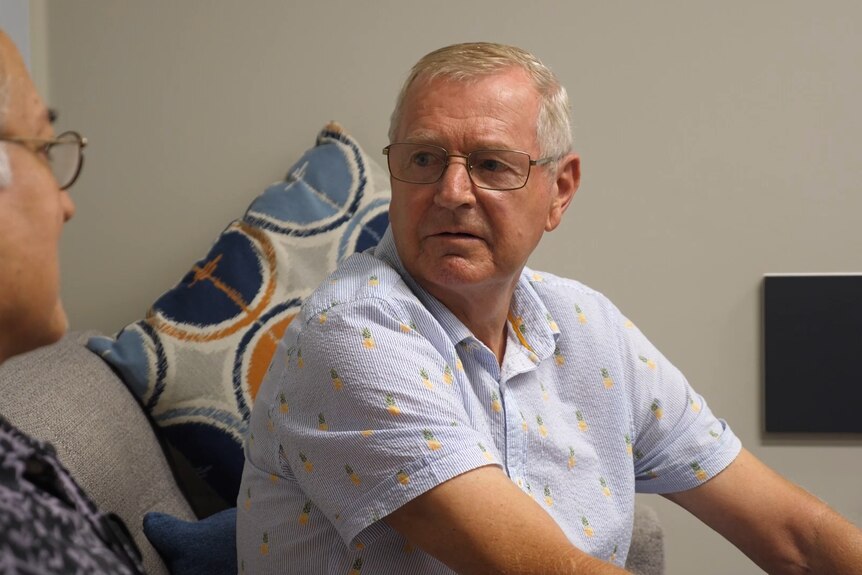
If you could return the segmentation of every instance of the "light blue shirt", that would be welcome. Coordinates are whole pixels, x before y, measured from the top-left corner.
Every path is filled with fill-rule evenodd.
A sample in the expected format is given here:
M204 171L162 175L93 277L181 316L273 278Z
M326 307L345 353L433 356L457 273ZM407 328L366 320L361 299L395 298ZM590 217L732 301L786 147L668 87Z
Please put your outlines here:
M575 281L525 269L515 290L510 313L509 338L502 364L447 308L412 281L399 260L389 231L375 250L350 257L307 300L280 343L269 372L256 397L246 447L246 461L238 504L238 556L241 572L324 574L449 574L449 568L410 544L380 519L436 485L480 466L497 465L556 520L573 544L596 557L624 565L630 543L635 492L667 493L693 488L725 468L739 454L740 442L724 422L716 418L679 372L607 298Z

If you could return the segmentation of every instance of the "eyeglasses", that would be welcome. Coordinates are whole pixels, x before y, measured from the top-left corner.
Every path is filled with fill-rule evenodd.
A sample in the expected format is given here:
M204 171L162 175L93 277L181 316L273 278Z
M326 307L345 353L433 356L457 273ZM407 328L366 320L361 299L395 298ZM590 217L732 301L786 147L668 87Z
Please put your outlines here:
M80 173L83 163L83 149L87 144L87 140L78 133L73 131L68 131L61 134L54 140L32 138L0 137L0 141L21 144L37 154L41 154L45 157L55 179L61 190L67 189L73 185Z
M533 160L528 153L514 150L476 150L467 155L451 154L445 149L439 146L414 143L393 143L383 148L383 154L387 155L390 174L397 180L408 183L419 184L431 184L440 180L452 157L464 158L469 176L474 185L483 189L505 191L520 189L526 185L532 166L552 163L556 158L549 157Z

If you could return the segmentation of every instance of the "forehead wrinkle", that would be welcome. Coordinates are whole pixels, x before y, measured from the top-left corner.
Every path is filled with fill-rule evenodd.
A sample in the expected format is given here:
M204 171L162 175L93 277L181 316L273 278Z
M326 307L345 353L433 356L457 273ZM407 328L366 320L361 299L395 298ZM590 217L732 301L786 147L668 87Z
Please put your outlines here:
M463 119L453 122L452 129L428 128L420 127L406 132L404 142L436 145L451 151L469 152L484 149L516 149L520 147L525 147L530 143L512 142L511 130L507 129L509 124L496 118L479 117L471 120ZM473 128L477 124L481 125L477 128Z

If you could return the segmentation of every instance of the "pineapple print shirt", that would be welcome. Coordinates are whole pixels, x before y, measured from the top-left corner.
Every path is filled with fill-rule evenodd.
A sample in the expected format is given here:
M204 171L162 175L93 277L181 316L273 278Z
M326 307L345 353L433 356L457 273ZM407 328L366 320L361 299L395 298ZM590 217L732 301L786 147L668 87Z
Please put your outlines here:
M630 541L635 492L667 493L693 488L725 468L739 454L740 442L725 423L715 417L677 369L603 296L575 281L524 269L510 308L510 335L503 364L444 306L413 282L399 261L389 231L375 250L350 257L307 301L279 345L268 374L257 395L245 448L246 461L238 502L238 560L241 573L352 574L451 573L443 564L410 544L380 519L431 488L464 472L486 465L496 465L551 514L575 545L597 557L624 565Z

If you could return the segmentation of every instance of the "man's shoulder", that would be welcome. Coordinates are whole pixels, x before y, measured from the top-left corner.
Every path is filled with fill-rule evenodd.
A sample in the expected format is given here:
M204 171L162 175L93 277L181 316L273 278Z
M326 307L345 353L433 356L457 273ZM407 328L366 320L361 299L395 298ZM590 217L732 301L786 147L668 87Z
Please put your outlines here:
M555 317L564 317L570 314L578 316L583 324L583 317L603 318L610 325L622 325L627 321L621 312L609 298L602 293L576 280L541 271L537 271L525 268L524 276L550 314Z
M398 271L386 262L367 252L363 252L352 255L339 264L338 268L325 279L303 302L303 318L307 321L335 308L346 306L358 302L376 300L380 302L387 302L391 305L396 302L414 298Z
M594 289L574 279L562 277L549 272L533 270L525 267L523 275L543 300L552 293L555 298L562 298L563 300L584 299L596 300L597 302L610 303L606 296Z

